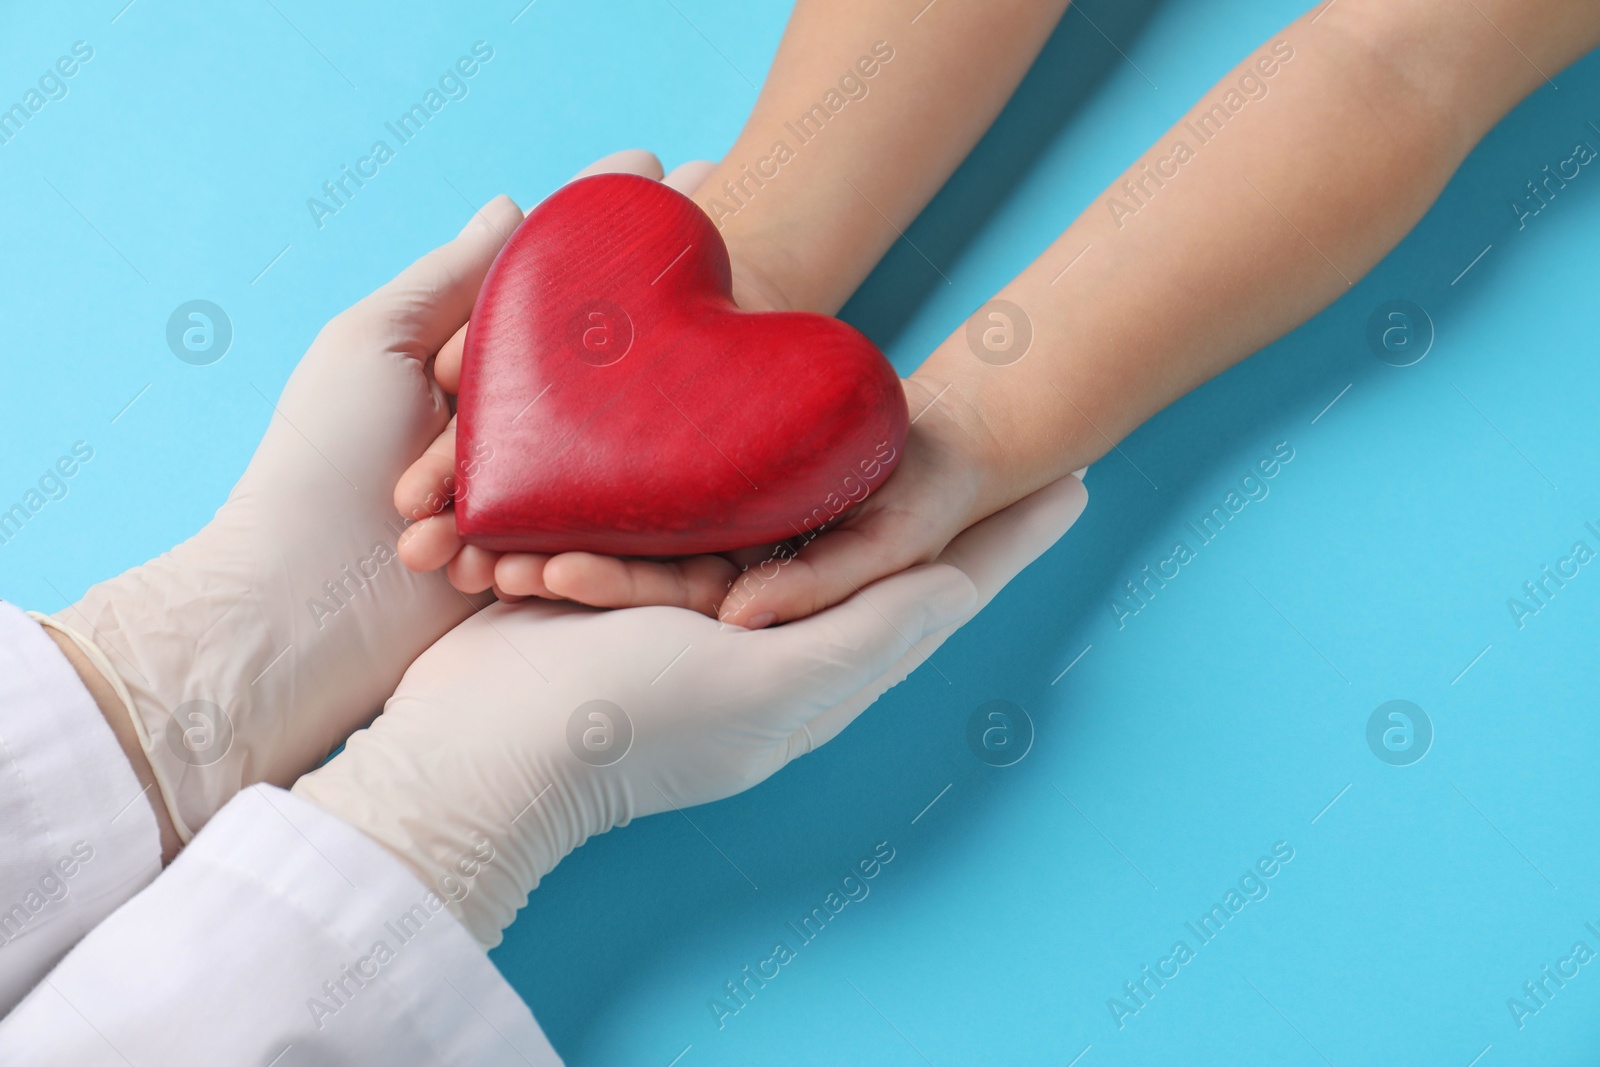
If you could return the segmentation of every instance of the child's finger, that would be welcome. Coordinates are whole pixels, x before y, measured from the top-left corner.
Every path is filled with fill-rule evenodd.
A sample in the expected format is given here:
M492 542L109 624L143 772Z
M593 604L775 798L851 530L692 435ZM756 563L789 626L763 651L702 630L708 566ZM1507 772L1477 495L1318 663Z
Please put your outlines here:
M562 599L546 587L543 576L546 563L551 558L548 554L508 553L500 557L495 566L495 584L497 589L514 596L533 596L548 599Z
M828 710L848 700L865 686L882 680L884 689L901 679L885 675L903 665L908 652L928 635L963 622L976 610L977 593L971 581L959 569L939 563L906 570L849 596L840 606L752 638L765 650L763 664L771 684L793 691L796 677L802 680L811 711L804 719L784 724L792 731L820 715L835 734L845 723L834 725Z
M1088 492L1078 476L1068 476L1049 484L977 524L955 537L937 559L957 567L970 577L978 591L980 608L988 604L1008 582L1057 542L1076 521L1087 505Z
M396 509L404 516L418 522L442 512L449 506L453 493L456 439L456 420L453 416L444 430L415 462L401 476L396 485L393 499Z
M544 566L544 585L556 596L603 608L646 606L680 606L714 617L718 607L738 569L721 556L696 556L665 562L625 559L583 552L570 552L555 556Z
M452 512L448 509L443 512L414 523L403 532L398 540L397 553L400 560L411 571L420 573L433 571L445 566L457 555L461 547Z
M1083 511L1088 498L1079 473L1052 483L961 533L939 556L937 562L951 564L966 573L977 591L974 614L988 604L1001 588L1064 535ZM861 711L923 663L959 628L955 623L930 633L912 647L895 667L852 697L809 722L791 741L791 751L807 752L828 742L853 721Z
M684 163L675 168L662 179L662 183L681 193L691 195L699 188L715 169L715 164L709 161L697 160Z
M459 392L464 343L468 324L463 324L439 350L434 365L434 376L439 385L448 393L453 395Z
M868 584L932 558L943 544L927 544L922 531L903 529L879 512L864 517L862 521L822 534L793 558L772 560L746 570L735 580L717 612L721 622L758 629L770 624L802 618L846 600Z
M492 588L494 584L494 568L499 554L471 545L464 545L447 565L446 572L451 584L460 591L469 594L481 593Z

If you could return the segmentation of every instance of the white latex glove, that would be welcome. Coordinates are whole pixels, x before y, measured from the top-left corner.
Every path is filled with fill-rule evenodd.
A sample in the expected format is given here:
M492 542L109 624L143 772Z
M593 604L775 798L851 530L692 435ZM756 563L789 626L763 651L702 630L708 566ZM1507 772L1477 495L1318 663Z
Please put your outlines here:
M53 619L89 653L124 699L180 839L188 839L242 787L261 781L287 786L373 716L418 654L481 605L462 596L439 574L413 574L396 560L395 543L404 525L391 500L396 480L442 431L451 416L448 400L429 374L430 359L466 322L487 270L523 215L504 195L481 209L453 241L425 256L384 287L335 318L322 330L287 382L263 441L224 506L200 533L157 559L95 587ZM651 154L630 150L589 168L661 173Z
M568 603L498 604L460 625L415 662L379 718L325 766L301 779L293 790L384 844L444 898L484 947L493 947L540 879L587 838L642 815L709 802L746 790L836 734L887 689L896 684L1072 525L1088 500L1081 481L1069 476L980 523L954 541L938 561L877 582L838 606L794 623L757 632L723 624L687 609L655 606L602 612Z

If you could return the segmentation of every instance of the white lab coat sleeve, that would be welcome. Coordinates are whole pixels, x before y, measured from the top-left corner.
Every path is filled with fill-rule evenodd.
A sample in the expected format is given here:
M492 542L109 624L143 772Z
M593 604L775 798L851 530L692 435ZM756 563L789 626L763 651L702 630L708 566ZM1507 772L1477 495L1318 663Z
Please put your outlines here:
M152 881L160 871L160 840L155 817L117 740L75 670L39 624L8 603L0 602L0 1014L11 1009L86 932Z
M379 844L320 808L276 787L260 785L241 792L216 815L157 880L90 932L0 1026L0 1065L251 1065L353 1064L559 1067L559 1060L527 1007L439 897ZM471 892L471 880L464 878L453 890Z

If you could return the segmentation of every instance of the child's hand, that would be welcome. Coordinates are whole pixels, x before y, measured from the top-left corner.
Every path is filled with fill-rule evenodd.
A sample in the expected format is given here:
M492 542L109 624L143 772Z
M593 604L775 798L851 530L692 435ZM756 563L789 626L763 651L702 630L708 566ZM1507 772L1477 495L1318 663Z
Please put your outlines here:
M914 378L905 385L911 413L927 412L911 426L905 453L890 480L820 534L779 545L666 561L626 560L588 552L566 552L546 559L537 573L542 593L603 608L666 605L690 608L752 630L808 616L852 596L864 585L937 557L954 536L998 509L986 503L993 480L985 475L987 443L942 408L929 408L934 394ZM496 584L507 592L523 592L522 575L495 569Z
M553 596L609 608L655 605L681 606L719 617L722 621L754 629L811 615L846 599L871 582L936 558L957 534L1011 501L996 496L997 480L990 475L988 434L953 412L948 395L935 405L933 391L916 379L905 382L910 410L916 415L898 468L886 483L830 527L794 551L794 542L715 556L698 556L663 562L573 552L547 557L503 557L493 571L494 584L505 593Z
M716 612L721 621L755 629L808 616L841 602L872 582L936 558L957 535L1013 500L996 498L990 455L994 445L985 429L953 415L951 408L921 381L915 378L903 382L913 420L900 463L888 480L858 506L793 551L767 553L754 562L741 558L747 568L733 581ZM585 599L580 588L563 588L571 599Z
M904 382L914 419L899 466L887 482L831 526L796 549L795 542L661 561L576 552L554 554L497 553L460 543L448 505L455 453L454 422L400 480L395 501L404 513L429 515L406 532L399 544L400 558L414 571L445 567L453 585L470 594L492 588L501 599L515 601L529 596L571 600L598 607L678 606L753 629L805 617L846 599L865 584L935 558L958 533L1009 503L988 459L995 446L986 429L947 392L941 398L920 380ZM441 386L452 393L458 388L462 348L459 334L440 353L434 370Z

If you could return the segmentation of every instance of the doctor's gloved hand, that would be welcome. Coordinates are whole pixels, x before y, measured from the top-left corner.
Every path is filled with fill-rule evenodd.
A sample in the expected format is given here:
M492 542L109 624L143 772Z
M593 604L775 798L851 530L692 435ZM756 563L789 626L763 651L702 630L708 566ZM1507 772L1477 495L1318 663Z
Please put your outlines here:
M259 781L288 786L376 713L416 656L486 601L464 596L439 574L414 574L398 561L397 541L407 528L393 504L394 485L451 422L450 400L434 376L434 364L461 334L491 263L524 216L504 195L477 212L458 236L328 323L289 378L259 449L227 501L201 533L157 559L97 586L46 623L69 635L118 695L102 702L127 704L137 738L119 737L142 778L137 751L142 749L175 836L184 843L238 791ZM660 171L650 153L632 150L611 155L588 170Z
M496 605L467 620L416 660L379 718L327 764L299 780L293 791L381 842L430 886L467 885L449 904L483 946L493 947L539 880L588 838L641 816L714 801L747 789L836 735L883 692L899 682L1073 524L1088 498L1080 481L1068 476L978 524L953 541L938 560L875 583L837 606L792 624L756 631L730 626L683 608L646 607L608 611L546 601Z
M89 589L80 601L42 622L69 634L124 702L170 821L185 842L243 786L263 781L287 786L375 714L414 658L477 607L437 575L415 575L397 562L394 545L403 525L390 500L395 480L441 431L450 417L449 402L430 375L429 362L467 318L489 264L523 216L512 200L501 196L476 213L457 237L327 324L289 378L254 458L214 518L194 537L152 561ZM121 708L105 708L109 720L125 716Z

